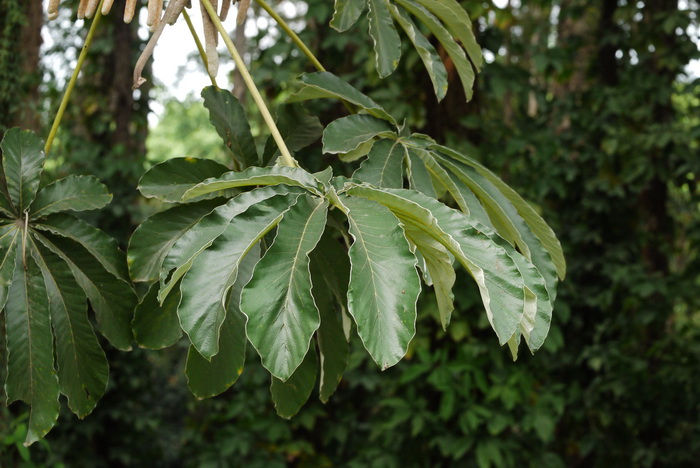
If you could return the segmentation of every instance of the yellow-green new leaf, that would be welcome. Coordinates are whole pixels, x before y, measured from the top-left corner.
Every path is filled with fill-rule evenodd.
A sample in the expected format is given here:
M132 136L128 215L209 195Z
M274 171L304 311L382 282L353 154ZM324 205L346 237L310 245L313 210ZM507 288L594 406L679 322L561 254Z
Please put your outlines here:
M277 378L286 382L301 363L309 350L310 341L320 322L319 313L313 298L309 262L309 254L316 246L325 229L328 206L328 201L303 194L286 213L279 225L275 240L255 268L251 281L244 287L241 298L241 309L248 318L246 329L248 338L261 356L263 365Z

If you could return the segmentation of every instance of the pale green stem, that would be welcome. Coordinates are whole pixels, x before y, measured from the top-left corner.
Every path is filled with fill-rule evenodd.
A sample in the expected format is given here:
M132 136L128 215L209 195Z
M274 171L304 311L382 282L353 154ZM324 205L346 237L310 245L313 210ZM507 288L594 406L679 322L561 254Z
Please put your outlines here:
M207 11L217 29L221 35L227 48L233 59L249 91L272 135L280 151L284 165L291 167L297 167L297 166L282 137L271 115L244 62L218 17L217 13L212 6L209 0L200 0Z
M204 48L201 42L193 25L189 15L185 9L183 9L182 14L193 38L208 75L209 75L212 85L218 87L216 82L216 78L209 73L208 68L208 62Z
M48 154L53 142L64 114L71 95L84 61L86 57L99 21L102 16L101 11L103 0L101 0L96 12L80 54L78 60L76 67L73 72L55 117L45 145L45 153Z
M275 12L269 4L264 0L255 0L277 23L282 30L288 35L314 66L318 71L327 71L306 45L279 14Z

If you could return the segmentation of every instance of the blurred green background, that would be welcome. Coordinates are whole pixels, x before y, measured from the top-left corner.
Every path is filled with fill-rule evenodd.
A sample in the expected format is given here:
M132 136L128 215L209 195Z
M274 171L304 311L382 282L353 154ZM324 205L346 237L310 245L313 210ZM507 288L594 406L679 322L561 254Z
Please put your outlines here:
M429 79L413 49L406 47L398 70L386 80L378 80L365 19L343 35L326 27L334 9L330 0L294 1L298 17L290 18L327 68L350 81L412 127L479 159L533 203L558 234L568 260L568 277L560 286L550 335L543 349L514 363L489 328L474 285L462 276L455 288L457 306L449 332L442 332L430 291L420 300L418 332L406 360L382 373L355 342L349 370L338 391L325 406L313 398L291 422L277 417L269 397L269 378L252 352L241 380L221 397L198 402L189 394L183 374L185 344L160 352L107 352L112 371L108 392L93 413L82 422L66 410L47 439L27 449L22 446L28 409L22 406L0 407L0 467L287 467L694 467L700 459L700 197L700 103L697 1L646 0L463 1L487 60L471 102L466 104L456 76L443 103L435 100ZM139 175L157 161L180 156L210 157L226 163L227 156L197 95L179 102L151 81L138 92L131 92L131 68L145 42L136 25L124 25L113 12L102 25L47 165L48 177L92 172L108 184L116 199L103 213L89 218L125 243L141 219L163 208L140 197L135 189ZM38 1L0 0L0 132L15 124L46 134L86 29L67 16L47 25ZM244 43L254 76L273 105L282 101L294 76L311 68L272 25L249 36ZM348 173L333 157L321 156L320 143L297 155L303 166L313 170L329 164ZM324 124L344 114L342 106L327 103L310 106ZM253 105L248 104L252 127L264 145L265 130ZM55 45L39 49L41 27ZM149 126L148 114L155 101L162 109ZM253 7L249 23L267 16ZM78 2L63 0L62 10Z

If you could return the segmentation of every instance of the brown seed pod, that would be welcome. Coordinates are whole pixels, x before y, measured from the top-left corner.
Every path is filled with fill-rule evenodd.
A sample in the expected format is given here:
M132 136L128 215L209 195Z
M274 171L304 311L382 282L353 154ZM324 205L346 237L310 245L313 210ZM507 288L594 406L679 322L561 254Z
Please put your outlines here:
M85 14L88 2L88 0L81 0L78 7L77 16L78 19L83 19L85 18Z
M225 21L228 15L229 10L232 3L232 0L223 0L223 1L219 15L221 21Z
M107 15L110 11L114 2L114 0L104 0L102 7L101 12L103 15Z
M60 0L50 0L47 10L48 19L53 20L57 18L58 14L58 7Z
M200 3L202 15L205 44L205 49L207 58L208 72L211 76L217 76L219 64L218 53L216 49L218 42L218 33L211 18L204 6ZM213 8L216 11L218 4L218 0L209 0Z
M239 25L243 24L247 16L247 13L250 6L250 0L239 0L239 4L238 9L236 22Z
M85 17L89 19L93 17L99 5L99 0L88 0L87 6L85 12Z
M137 0L127 0L126 3L124 11L124 22L126 23L130 23L133 19L134 17Z
M152 33L160 22L162 13L163 5L163 0L148 0L148 14L146 23L149 27Z

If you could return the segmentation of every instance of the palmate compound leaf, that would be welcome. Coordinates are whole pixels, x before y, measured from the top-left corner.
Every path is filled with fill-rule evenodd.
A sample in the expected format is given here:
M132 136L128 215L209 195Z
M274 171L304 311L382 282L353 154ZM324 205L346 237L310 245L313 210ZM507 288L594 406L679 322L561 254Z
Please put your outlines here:
M328 204L326 200L306 195L297 197L296 203L287 210L279 224L275 240L255 268L252 278L244 288L241 297L241 310L248 318L246 327L248 338L261 356L263 365L278 379L287 381L301 363L309 348L312 336L320 324L319 312L313 299L309 260L309 254L316 246L325 229Z
M16 249L14 275L5 309L7 352L7 375L5 383L5 390L8 404L21 399L31 407L25 444L28 445L44 437L57 421L59 410L59 386L53 358L53 338L51 330L49 300L45 284L38 266L30 255L22 256L22 249Z
M357 325L357 331L365 347L382 370L394 365L405 355L409 343L415 334L416 302L421 289L419 277L416 268L417 261L411 250L399 221L388 209L373 201L357 197L342 196L340 200L349 223L349 232L354 241L349 250L351 268L348 292L348 308Z
M202 357L192 345L188 353L185 372L187 377L189 387L193 394L199 398L208 398L222 393L235 383L243 371L246 347L245 318L240 309L240 300L242 288L251 278L254 266L260 259L260 247L256 244L248 253L239 264L236 280L230 290L226 306L226 315L220 331L219 344L220 350L210 361Z
M226 313L224 308L227 292L235 282L240 262L255 245L282 220L299 195L282 195L265 199L265 203L250 203L248 199L242 201L243 210L230 219L225 228L209 246L193 256L188 270L184 276L180 288L182 299L178 308L178 314L182 328L188 335L192 344L203 357L209 360L219 352L219 332ZM256 192L248 192L233 200L241 199ZM260 300L273 300L266 296ZM246 308L240 306L244 313Z

